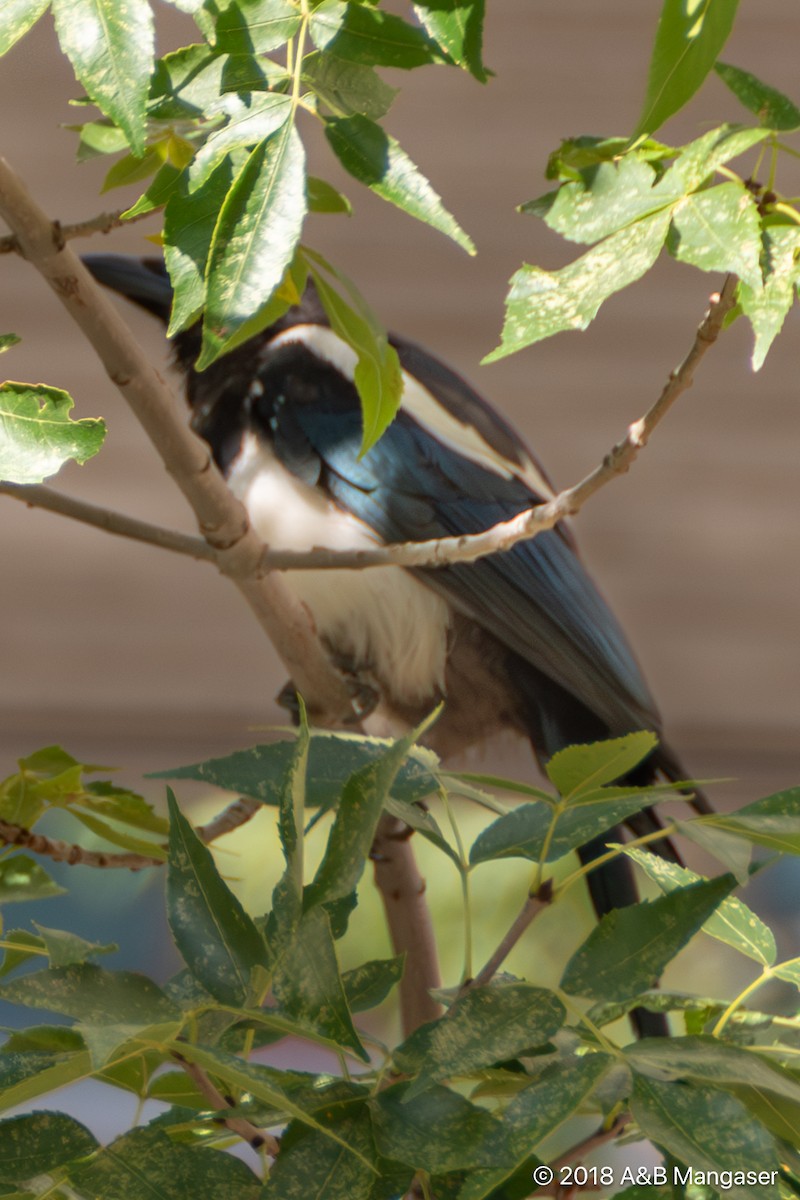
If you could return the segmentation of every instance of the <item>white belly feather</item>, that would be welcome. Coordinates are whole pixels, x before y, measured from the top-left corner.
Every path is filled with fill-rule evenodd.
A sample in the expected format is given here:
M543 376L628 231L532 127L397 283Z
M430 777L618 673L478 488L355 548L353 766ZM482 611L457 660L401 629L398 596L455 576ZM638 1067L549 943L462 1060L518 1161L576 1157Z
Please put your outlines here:
M283 573L294 592L309 606L319 632L336 651L352 659L356 668L370 669L400 703L417 704L443 692L449 618L448 604L411 575L398 567L378 567L361 570L294 570ZM318 547L346 550L374 547L380 540L361 520L340 510L314 489L292 475L277 459L268 444L248 433L228 476L229 486L247 507L253 527L265 543L277 549L309 550Z

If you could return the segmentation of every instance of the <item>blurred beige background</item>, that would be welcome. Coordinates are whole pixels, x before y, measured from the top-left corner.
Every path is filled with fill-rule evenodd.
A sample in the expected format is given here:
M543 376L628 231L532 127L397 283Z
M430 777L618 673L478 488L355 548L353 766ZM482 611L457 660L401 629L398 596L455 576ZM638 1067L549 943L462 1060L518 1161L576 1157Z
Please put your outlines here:
M546 155L565 135L627 133L635 123L660 0L497 0L489 5L485 59L497 75L485 88L453 69L385 73L392 83L405 86L386 125L430 178L480 249L476 259L342 177L314 128L305 127L314 172L342 185L354 202L354 218L313 217L304 236L353 276L390 326L422 341L467 376L518 425L557 483L565 486L583 476L652 400L687 348L717 280L668 261L609 305L585 334L566 334L489 368L478 364L499 336L507 280L523 259L556 268L573 256L543 225L513 207L543 191ZM729 331L631 473L598 496L576 525L584 554L627 629L661 705L672 740L695 774L739 777L724 793L731 803L800 781L800 521L798 515L797 316L757 376L749 369L750 336L742 321ZM151 769L233 748L253 740L247 726L280 719L272 701L283 675L236 593L207 567L109 537L2 498L0 595L3 617L0 778L18 755L57 739L84 759ZM110 431L104 452L86 467L65 469L56 486L171 527L192 528L187 511L120 399L48 289L22 261L1 259L0 327L25 339L2 362L9 377L55 384L71 390L80 416L105 414ZM135 190L96 195L107 163L74 166L75 137L58 125L81 118L66 102L80 91L58 53L48 17L0 65L4 152L51 215L69 223L130 201ZM800 99L796 68L800 22L794 0L746 0L726 57ZM711 78L700 99L663 133L677 142L742 113L722 84ZM154 221L87 243L85 248L147 253ZM191 38L185 18L158 3L161 52ZM164 340L154 321L133 312L130 320L155 362L165 363ZM504 770L524 769L524 754L505 742L481 761Z

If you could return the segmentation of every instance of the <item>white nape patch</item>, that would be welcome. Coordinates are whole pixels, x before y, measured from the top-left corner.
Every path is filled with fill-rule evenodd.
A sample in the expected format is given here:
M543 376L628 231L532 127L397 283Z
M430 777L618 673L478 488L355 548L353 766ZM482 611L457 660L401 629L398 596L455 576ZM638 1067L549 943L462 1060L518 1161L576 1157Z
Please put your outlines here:
M421 426L429 432L443 445L505 479L517 477L543 499L553 499L554 492L535 464L527 455L523 455L523 464L514 463L491 446L473 425L459 421L414 377L403 370L403 392L401 407ZM304 345L335 368L348 380L353 381L358 356L330 327L314 324L292 326L271 340L269 349L293 343Z
M337 652L352 660L356 668L370 669L397 704L415 704L431 700L437 691L443 694L450 611L445 601L400 567L376 567L363 570L298 570L281 572L292 589L310 609L319 632ZM291 474L277 459L268 443L248 433L228 474L228 484L247 509L254 529L266 544L276 549L310 550L316 547L346 550L372 548L381 541L361 520L339 509L319 492Z

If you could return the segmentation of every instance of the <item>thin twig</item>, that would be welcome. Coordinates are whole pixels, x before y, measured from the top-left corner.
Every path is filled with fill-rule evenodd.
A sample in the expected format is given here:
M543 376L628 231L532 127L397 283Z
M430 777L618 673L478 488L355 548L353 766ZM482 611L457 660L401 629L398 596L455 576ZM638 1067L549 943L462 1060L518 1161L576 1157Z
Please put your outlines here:
M508 955L540 912L550 905L552 897L552 888L549 881L534 895L529 895L519 914L496 949L479 972L467 985L470 989L488 984L494 976Z
M106 234L119 227L133 223L152 215L152 211L137 214L123 220L124 208L113 212L102 213L81 222L66 224L54 221L53 225L63 243L74 238L93 236L95 233ZM13 253L20 253L20 244L15 234L0 237L0 254Z
M236 1102L224 1096L212 1082L202 1067L189 1061L177 1052L173 1050L173 1056L194 1083L198 1090L214 1109L218 1111L234 1107ZM259 1150L263 1147L273 1158L279 1152L279 1141L272 1135L265 1132L244 1118L232 1116L223 1116L218 1118L221 1123L244 1140L255 1150Z
M165 865L165 858L132 852L91 851L78 845L33 832L23 827L0 820L0 843L24 848L58 862L104 869L128 869L134 872L149 867ZM200 839L207 844L245 824L263 807L258 801L241 798L228 806L216 817L205 825L197 827L195 831ZM166 845L157 847L166 851Z
M736 279L729 275L720 294L712 296L709 309L682 364L672 372L657 401L644 416L630 425L624 438L612 448L599 466L572 488L563 490L550 500L527 510L480 533L408 543L396 543L365 550L335 550L317 547L309 551L276 550L263 546L258 567L260 571L291 570L363 569L391 564L408 568L432 568L476 561L485 556L508 550L521 541L531 539L580 511L587 500L614 478L626 472L655 429L681 394L692 385L695 371L704 354L717 338L725 317L734 304ZM130 517L65 497L47 487L0 484L0 491L34 506L46 508L118 535L132 538L199 559L215 562L224 570L219 554L212 546L198 538L163 529Z

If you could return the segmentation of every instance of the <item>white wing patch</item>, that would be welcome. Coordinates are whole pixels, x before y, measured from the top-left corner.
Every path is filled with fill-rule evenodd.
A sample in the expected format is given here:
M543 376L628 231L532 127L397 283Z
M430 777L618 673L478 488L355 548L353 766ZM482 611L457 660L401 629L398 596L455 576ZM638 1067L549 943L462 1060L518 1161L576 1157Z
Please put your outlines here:
M505 479L518 478L545 500L553 498L553 490L530 458L526 454L522 466L507 459L484 439L473 425L459 421L415 378L403 371L403 392L401 407L422 427L434 436L439 442L462 456ZM303 345L339 371L348 380L353 381L358 355L329 327L314 324L295 325L273 338L269 344L270 349L293 343Z
M310 609L319 632L335 651L352 660L356 668L371 670L397 703L414 705L430 701L443 694L450 611L447 602L399 567L379 567L362 570L298 570L281 572L292 589ZM246 506L253 527L265 543L277 549L312 550L315 546L336 549L364 549L381 543L374 532L358 518L339 509L320 492L293 476L277 459L269 445L251 433L245 436L241 450L228 473L228 485Z

